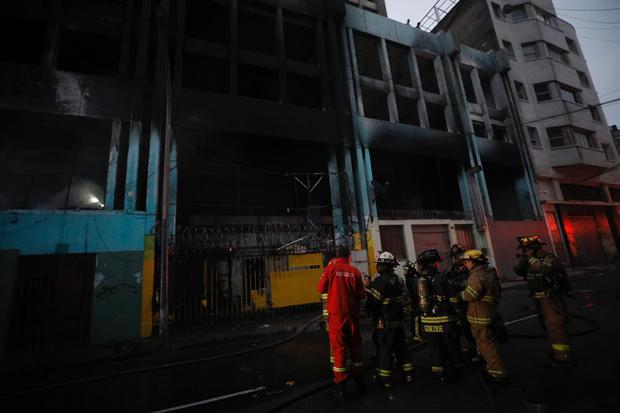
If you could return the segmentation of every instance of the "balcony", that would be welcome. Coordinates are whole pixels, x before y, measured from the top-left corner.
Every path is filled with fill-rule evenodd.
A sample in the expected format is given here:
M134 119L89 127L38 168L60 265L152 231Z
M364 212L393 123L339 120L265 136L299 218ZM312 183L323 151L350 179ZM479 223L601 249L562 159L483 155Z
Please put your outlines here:
M610 163L606 158L605 154L602 150L578 146L569 146L565 147L553 148L550 153L549 160L551 167L572 175L578 177L586 177L600 173L609 168Z

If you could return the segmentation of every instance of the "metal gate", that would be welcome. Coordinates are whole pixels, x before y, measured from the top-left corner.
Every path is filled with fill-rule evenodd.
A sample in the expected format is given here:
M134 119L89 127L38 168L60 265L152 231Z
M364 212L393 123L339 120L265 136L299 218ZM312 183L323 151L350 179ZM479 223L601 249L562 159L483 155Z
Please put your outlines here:
M173 259L174 275L171 279L171 310L176 324L200 322L216 323L257 316L267 316L274 309L299 307L320 302L320 297L315 288L323 267L324 260L329 257L333 248L333 227L309 228L303 225L274 224L268 225L187 226L178 228L177 242Z

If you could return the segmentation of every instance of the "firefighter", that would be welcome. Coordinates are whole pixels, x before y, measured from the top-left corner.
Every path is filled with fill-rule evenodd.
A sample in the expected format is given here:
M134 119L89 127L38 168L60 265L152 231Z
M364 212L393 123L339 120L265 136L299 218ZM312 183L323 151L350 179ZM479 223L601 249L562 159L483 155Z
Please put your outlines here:
M450 286L447 278L441 270L441 257L436 249L431 249L422 252L417 258L418 270L420 275L416 284L417 308L422 324L424 337L430 341L430 353L433 377L441 382L457 377L463 364L461 352L458 345L458 327L456 323L455 298L458 292Z
M508 375L499 354L499 342L495 328L498 322L499 312L499 301L501 293L501 285L495 272L488 268L488 260L482 251L476 250L467 250L461 257L463 264L467 269L469 274L466 287L460 294L462 299L467 302L467 318L477 345L479 353L486 363L486 371L490 379L499 383L507 383Z
M416 285L420 275L417 270L414 263L407 261L403 266L405 278L405 283L409 299L409 306L407 309L410 315L411 329L412 339L419 342L423 341L422 334L422 328L420 318L418 312L416 311L417 305L417 300Z
M350 250L345 247L337 247L336 252L336 259L326 266L318 285L318 289L321 294L327 294L327 317L331 355L333 353L334 395L341 400L346 397L345 387L347 379L352 375L361 393L365 392L365 386L363 378L361 344L361 336L359 328L359 312L361 300L366 297L360 272L350 264ZM347 350L352 361L352 371L347 366Z
M375 327L373 339L377 348L377 378L384 388L390 388L392 384L392 363L394 356L402 372L404 381L413 382L413 368L410 355L405 340L405 333L403 324L408 303L406 288L404 283L399 276L394 273L394 269L398 264L393 255L386 251L381 253L377 261L377 270L379 274L367 287L368 298L366 304L366 309L372 317Z
M451 287L459 293L449 299L452 303L457 314L457 324L459 328L459 338L458 342L460 343L460 336L464 337L465 341L462 351L472 357L473 361L477 361L476 354L476 344L469 325L466 312L467 304L460 296L460 292L465 289L467 283L468 271L459 257L467 250L462 245L458 244L451 245L452 266L445 272Z
M571 360L571 352L567 327L567 311L563 296L570 294L570 286L564 265L552 254L546 252L543 247L543 243L538 236L525 236L518 238L518 248L523 253L518 255L518 260L514 268L515 273L525 279L530 290L530 294L534 297L536 310L543 327L547 332L551 343L552 351L549 362L552 367L561 367L570 366Z

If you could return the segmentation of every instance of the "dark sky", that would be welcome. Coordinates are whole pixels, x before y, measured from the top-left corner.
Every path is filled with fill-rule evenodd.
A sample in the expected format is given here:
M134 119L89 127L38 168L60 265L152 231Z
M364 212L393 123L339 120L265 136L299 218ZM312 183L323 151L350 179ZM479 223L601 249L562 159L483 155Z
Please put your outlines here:
M588 63L592 79L597 90L601 102L611 100L620 96L620 0L553 0L559 17L569 22L576 28L580 44ZM386 0L389 18L404 22L409 18L412 26L424 17L437 0ZM613 104L603 106L608 124L616 124L620 126L620 101ZM597 11L575 11L566 9L609 9L618 8L619 10Z

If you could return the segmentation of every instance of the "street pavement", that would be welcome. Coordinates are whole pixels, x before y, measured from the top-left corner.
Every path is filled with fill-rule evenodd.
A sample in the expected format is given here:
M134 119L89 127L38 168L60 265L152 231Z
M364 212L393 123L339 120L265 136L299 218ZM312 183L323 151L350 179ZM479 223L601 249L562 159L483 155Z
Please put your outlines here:
M351 397L343 402L333 399L328 391L331 375L328 362L328 344L326 332L315 324L295 339L274 347L234 357L206 361L58 387L50 387L17 395L17 391L58 384L84 377L95 377L227 353L271 343L286 336L263 337L203 348L198 347L176 352L164 352L142 359L110 362L86 367L49 372L37 376L4 378L0 398L2 411L97 412L151 412L156 411L213 412L243 411L252 412L325 412L393 410L448 412L474 411L487 412L598 412L617 411L620 399L617 373L620 368L619 326L620 302L620 273L617 264L604 269L588 271L572 280L576 299L567 301L570 313L594 320L598 329L592 333L593 323L582 319L571 318L570 332L580 335L571 339L576 359L574 367L569 369L553 369L545 366L550 346L545 338L512 338L500 348L512 380L508 386L500 386L486 382L476 367L468 366L459 380L444 385L431 381L428 348L418 347L412 351L417 380L410 384L398 383L388 392L372 384L372 371L366 373L369 392L359 397L352 382L350 388ZM505 321L516 320L532 314L533 304L523 284L516 283L504 291L502 310ZM508 326L509 333L528 336L545 334L535 318ZM374 350L370 338L372 327L369 320L363 320L364 355L368 361Z

